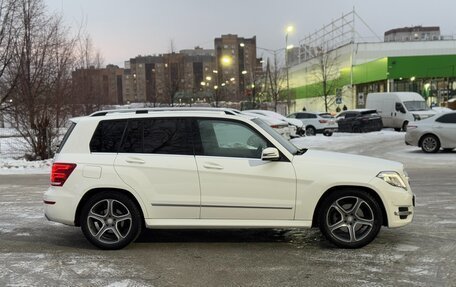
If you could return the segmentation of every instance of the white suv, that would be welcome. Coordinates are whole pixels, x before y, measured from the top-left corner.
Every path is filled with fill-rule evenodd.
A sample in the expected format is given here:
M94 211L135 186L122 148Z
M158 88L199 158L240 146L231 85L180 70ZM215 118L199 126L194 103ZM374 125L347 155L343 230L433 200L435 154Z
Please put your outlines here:
M326 136L330 136L338 129L338 125L334 118L329 113L315 112L299 112L288 115L287 117L293 119L297 119L303 122L306 128L306 136L313 136L318 133L322 133Z
M44 194L45 215L50 220L80 227L87 239L101 249L120 249L135 240L143 228L264 228L319 227L325 236L339 247L356 248L366 245L374 239L382 226L397 227L411 223L414 213L414 197L402 164L385 160L352 155L296 148L261 120L217 111L160 111L138 110L129 112L99 112L91 116L73 119L53 162L50 187Z

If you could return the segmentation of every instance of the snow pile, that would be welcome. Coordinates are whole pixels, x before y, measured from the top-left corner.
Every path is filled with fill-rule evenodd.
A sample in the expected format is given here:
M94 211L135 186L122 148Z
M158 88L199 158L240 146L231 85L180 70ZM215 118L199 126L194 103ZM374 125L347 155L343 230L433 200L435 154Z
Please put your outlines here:
M318 134L315 136L310 136L293 139L292 143L300 148L307 148L328 150L335 151L343 151L354 147L358 147L375 144L383 142L404 140L405 133L385 129L377 132L363 133L335 133L329 137Z
M52 159L43 160L41 161L27 161L23 159L18 160L7 158L6 159L0 158L0 174L24 174L28 173L33 174L49 174L52 164Z

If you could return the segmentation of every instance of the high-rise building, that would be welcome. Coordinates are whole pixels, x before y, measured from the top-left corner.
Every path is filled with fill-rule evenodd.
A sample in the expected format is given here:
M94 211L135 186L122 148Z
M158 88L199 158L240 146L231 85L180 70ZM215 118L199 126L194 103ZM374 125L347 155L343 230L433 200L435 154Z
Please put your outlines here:
M145 102L156 103L161 95L157 90L157 70L161 69L165 62L161 56L138 56L137 58L132 58L125 63L125 70L123 78L124 84L124 103L139 102Z
M237 35L229 34L215 39L214 43L216 60L217 82L220 89L220 100L240 101L247 100L249 93L249 89L255 81L256 75L256 70L258 63L256 56L256 37L248 38L238 37Z
M131 59L125 64L124 87L125 102L146 102L156 104L174 104L184 101L184 103L190 102L193 97L195 100L202 96L198 94L202 92L214 89L212 78L215 65L214 50L208 50L197 47L192 50L182 50L178 53L173 53L163 54L156 56L140 56Z
M123 83L122 81L123 69L113 65L109 65L104 68L99 68L91 67L87 69L78 69L72 72L73 90L73 102L77 104L109 105L122 104L123 100Z

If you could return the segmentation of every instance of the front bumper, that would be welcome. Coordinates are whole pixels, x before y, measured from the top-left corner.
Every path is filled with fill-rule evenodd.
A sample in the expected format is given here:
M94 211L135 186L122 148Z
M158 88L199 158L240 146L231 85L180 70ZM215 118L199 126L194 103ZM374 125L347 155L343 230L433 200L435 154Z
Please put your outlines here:
M382 199L384 205L388 223L387 227L392 228L401 227L406 225L412 222L414 216L415 208L415 196L411 190L409 185L407 183L407 190L397 187L392 186L382 180L382 179L376 178L371 181L371 183L378 188L379 192L378 192Z

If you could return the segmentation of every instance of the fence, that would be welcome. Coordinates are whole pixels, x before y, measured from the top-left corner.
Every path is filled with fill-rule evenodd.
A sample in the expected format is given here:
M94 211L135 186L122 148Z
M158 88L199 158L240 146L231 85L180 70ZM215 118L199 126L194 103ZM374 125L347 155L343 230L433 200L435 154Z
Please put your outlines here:
M24 156L27 151L26 145L24 139L19 135L15 129L9 128L0 128L0 157L5 158L19 158Z

